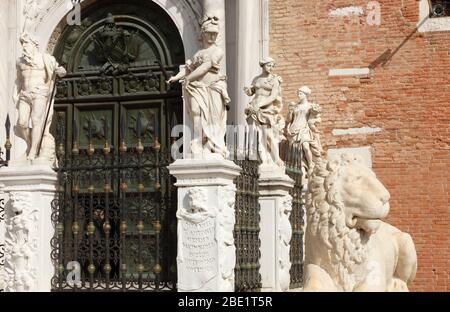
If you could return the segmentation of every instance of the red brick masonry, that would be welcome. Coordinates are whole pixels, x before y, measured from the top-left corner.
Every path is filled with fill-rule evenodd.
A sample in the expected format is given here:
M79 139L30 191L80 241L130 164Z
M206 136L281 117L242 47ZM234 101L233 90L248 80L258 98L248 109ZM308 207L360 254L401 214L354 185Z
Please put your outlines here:
M312 101L321 104L323 108L322 139L324 148L371 146L374 171L391 193L391 213L387 221L412 235L418 252L419 268L415 282L411 286L411 291L450 291L450 198L449 194L450 172L450 31L441 32L413 33L419 20L419 2L415 0L381 0L381 25L367 25L367 1L352 1L270 0L270 53L277 61L276 72L284 78L284 96L287 102L296 100L296 88L306 84L313 90ZM371 63L373 68L368 76L328 77L329 69L356 68L368 68ZM382 128L382 132L366 135L333 136L332 129L372 127ZM340 17L329 17L330 10L350 6L362 7L365 14ZM374 62L390 48L392 53L398 48L398 52L389 59Z

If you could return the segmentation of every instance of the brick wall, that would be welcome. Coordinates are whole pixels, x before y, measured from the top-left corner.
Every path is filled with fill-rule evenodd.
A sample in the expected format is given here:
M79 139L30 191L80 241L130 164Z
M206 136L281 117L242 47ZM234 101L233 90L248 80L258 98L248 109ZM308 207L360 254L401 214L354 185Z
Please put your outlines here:
M277 60L276 70L284 79L284 96L286 102L296 100L296 89L306 84L313 90L311 100L323 106L322 141L325 148L371 146L373 167L377 175L391 193L391 211L388 222L411 234L416 245L419 263L417 276L411 287L411 291L450 291L450 198L449 194L450 172L450 32L413 33L419 19L419 5L417 0L381 0L381 26L368 25L366 19L366 8L368 1L349 0L321 1L299 0L270 0L270 55ZM371 63L373 68L368 76L350 77L329 77L329 70L339 68L367 68ZM375 127L383 129L375 134L334 136L332 129ZM340 17L329 17L330 10L349 6L363 7L365 14ZM383 66L373 63L388 49L398 52Z

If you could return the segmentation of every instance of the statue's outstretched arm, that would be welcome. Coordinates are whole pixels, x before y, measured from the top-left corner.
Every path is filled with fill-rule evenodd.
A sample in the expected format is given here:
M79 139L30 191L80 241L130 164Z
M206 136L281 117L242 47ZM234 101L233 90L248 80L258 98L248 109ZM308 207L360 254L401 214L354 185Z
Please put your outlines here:
M187 66L183 66L181 67L180 68L180 72L176 75L170 78L170 79L166 82L170 84L171 83L177 82L182 79L187 75Z

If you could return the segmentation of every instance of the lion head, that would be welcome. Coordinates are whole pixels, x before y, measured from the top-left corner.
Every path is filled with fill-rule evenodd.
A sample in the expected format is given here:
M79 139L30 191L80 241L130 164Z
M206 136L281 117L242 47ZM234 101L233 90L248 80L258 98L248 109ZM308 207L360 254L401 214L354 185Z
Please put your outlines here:
M362 164L358 158L349 154L344 154L339 158L328 162L324 161L318 161L310 178L307 197L307 218L306 251L307 262L316 263L316 258L321 257L320 266L325 266L329 274L346 290L350 290L356 282L354 273L355 267L364 262L366 257L365 244L370 236L376 232L389 211L389 193L377 178L372 170ZM328 259L323 259L323 255L327 255Z

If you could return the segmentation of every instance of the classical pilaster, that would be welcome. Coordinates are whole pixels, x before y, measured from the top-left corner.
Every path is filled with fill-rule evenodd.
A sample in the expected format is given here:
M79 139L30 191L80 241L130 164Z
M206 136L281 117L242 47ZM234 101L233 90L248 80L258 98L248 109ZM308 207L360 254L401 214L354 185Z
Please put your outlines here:
M51 205L56 193L57 175L48 165L9 166L0 170L0 179L4 185L3 191L7 194L8 200L5 205L5 290L11 292L19 292L30 291L47 292L51 290L51 279L54 274L54 268L51 257L51 246L50 242L54 234L54 228L51 221L52 210Z
M241 169L232 162L227 160L190 160L178 160L169 167L170 173L177 178L178 196L178 208L177 212L178 224L178 245L177 249L178 283L178 290L182 292L202 292L211 291L230 292L234 291L234 271L236 260L236 252L233 235L235 220L234 208L236 188L233 181L239 174Z
M259 61L264 58L269 56L268 39L269 33L268 0L227 0L227 32L233 32L228 34L227 45L227 54L229 57L227 61L227 69L230 95L232 100L232 104L229 114L229 123L243 125L247 124L244 111L248 102L248 97L243 91L243 87L251 84L253 78L259 74L261 70L259 65Z
M288 291L290 283L290 270L291 266L290 257L290 243L292 235L292 229L289 218L292 208L292 197L289 192L294 186L294 181L285 174L280 168L268 167L260 167L260 178L259 182L261 215L260 228L262 229L260 233L261 247L260 271L262 279L262 291Z

